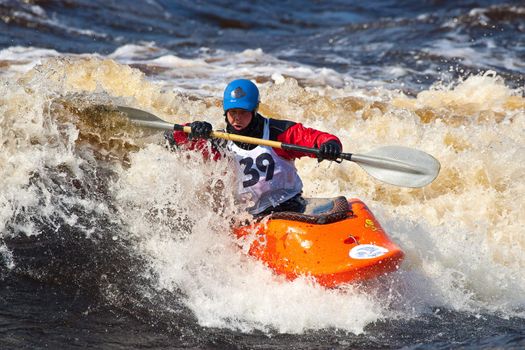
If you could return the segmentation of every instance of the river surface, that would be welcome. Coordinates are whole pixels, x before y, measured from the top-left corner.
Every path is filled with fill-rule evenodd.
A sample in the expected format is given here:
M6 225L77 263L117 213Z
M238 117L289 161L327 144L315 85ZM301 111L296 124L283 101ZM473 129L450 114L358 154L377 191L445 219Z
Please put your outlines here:
M525 72L525 4L521 1L254 1L86 1L82 0L28 1L0 0L0 349L58 349L81 348L112 349L520 349L525 347ZM199 154L166 150L161 132L134 127L113 109L116 104L143 109L175 124L206 119L219 129L225 126L220 97L228 81L241 77L252 79L261 88L261 114L294 121L338 135L346 152L366 152L384 145L401 145L429 152L441 162L441 173L433 183L421 189L399 188L379 182L351 161L339 164L305 159L295 161L308 197L348 196L362 199L407 257L398 271L373 281L327 290L305 277L288 282L245 253L246 249L230 233L231 219L246 216L233 200L233 173L228 161L206 162Z

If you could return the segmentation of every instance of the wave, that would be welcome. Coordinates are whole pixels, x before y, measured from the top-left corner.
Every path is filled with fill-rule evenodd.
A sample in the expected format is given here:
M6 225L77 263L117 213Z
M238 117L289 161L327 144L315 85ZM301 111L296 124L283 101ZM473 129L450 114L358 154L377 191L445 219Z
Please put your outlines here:
M384 88L365 89L347 85L339 87L317 81L312 84L285 76L249 76L261 83L261 113L278 118L290 118L340 136L345 150L359 152L387 144L399 144L424 150L441 160L442 172L435 182L423 189L402 189L378 183L350 163L326 164L304 159L297 162L307 196L328 197L342 194L363 198L408 257L400 272L374 286L350 286L336 290L325 290L306 278L290 282L275 276L265 266L243 254L234 238L228 235L229 219L240 214L232 199L228 162L209 163L192 154L168 152L162 145L162 136L133 126L111 108L115 105L127 105L146 110L175 123L204 118L219 127L223 121L218 85L201 83L198 89L179 89L177 79L161 79L110 59L86 55L50 58L22 73L12 72L2 78L0 139L4 150L0 156L0 210L2 269L4 274L20 274L92 293L94 297L136 315L163 313L169 323L180 317L200 326L287 333L334 328L360 333L376 320L418 317L438 307L458 311L523 317L523 227L525 220L523 206L514 199L523 197L524 105L523 91L511 88L497 73L474 75L450 85L437 85L412 97ZM160 55L173 75L184 74L184 68ZM246 63L256 66L266 64L264 54ZM188 61L185 66L215 65ZM268 312L279 308L279 316Z

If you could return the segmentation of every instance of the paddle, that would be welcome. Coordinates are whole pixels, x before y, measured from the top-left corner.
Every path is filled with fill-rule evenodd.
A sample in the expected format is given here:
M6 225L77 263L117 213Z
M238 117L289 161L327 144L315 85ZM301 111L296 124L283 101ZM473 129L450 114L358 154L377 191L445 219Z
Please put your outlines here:
M422 187L432 182L438 175L440 168L440 163L435 158L428 154L418 150L400 146L385 146L362 154L342 153L340 156L341 160L347 160L358 164L370 175L379 180L393 185L405 187ZM118 110L130 119L133 124L150 128L166 130L177 130L191 133L191 127L169 123L148 112L126 106L117 106ZM296 151L318 155L319 149L306 147L274 141L215 131L212 131L211 137L252 144L269 146L273 148Z

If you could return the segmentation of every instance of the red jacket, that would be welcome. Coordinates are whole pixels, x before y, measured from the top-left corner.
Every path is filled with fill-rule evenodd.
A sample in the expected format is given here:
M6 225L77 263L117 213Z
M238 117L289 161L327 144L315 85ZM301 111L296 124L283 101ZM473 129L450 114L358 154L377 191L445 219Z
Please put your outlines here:
M300 123L296 123L291 121L272 119L270 117L270 140L312 148L317 148L324 143L330 141L335 140L341 145L340 140L334 135L310 128L305 127ZM201 139L190 140L187 134L181 131L174 131L173 136L174 142L178 145L190 150L200 150L206 158L209 158L209 148L207 145L207 140ZM291 160L305 156L315 158L316 154L294 151L290 151L274 148L275 153L284 159ZM242 134L246 136L262 138L264 122L264 117L257 115L259 119L249 134ZM213 154L213 159L216 160L220 158L220 153L215 146L212 150ZM237 143L241 148L249 147L254 149L257 145L244 145L242 146Z

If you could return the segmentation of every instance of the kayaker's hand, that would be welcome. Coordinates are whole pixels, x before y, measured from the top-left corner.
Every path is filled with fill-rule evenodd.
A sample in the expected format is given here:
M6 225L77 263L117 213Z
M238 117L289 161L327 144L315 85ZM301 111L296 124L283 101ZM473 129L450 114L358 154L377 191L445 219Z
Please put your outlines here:
M319 161L321 161L325 159L330 160L335 160L340 157L342 149L342 148L338 142L334 140L330 140L322 144L319 148L319 152L318 157Z
M210 123L202 121L195 121L190 124L191 129L190 138L209 138L211 133L212 133L213 129L212 125Z

